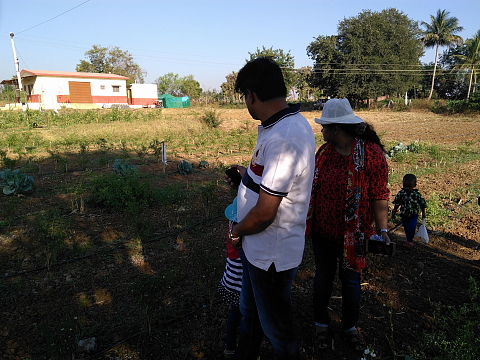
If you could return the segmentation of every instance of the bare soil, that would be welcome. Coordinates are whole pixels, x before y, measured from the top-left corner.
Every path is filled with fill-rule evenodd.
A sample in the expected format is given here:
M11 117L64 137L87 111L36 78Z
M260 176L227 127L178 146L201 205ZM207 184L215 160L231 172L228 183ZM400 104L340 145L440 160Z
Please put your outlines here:
M217 180L213 195L203 189L185 206L174 209L166 203L150 207L134 216L84 204L76 191L92 174L75 165L85 155L93 163L98 154L72 154L67 173L54 161L44 161L35 177L35 190L24 197L0 197L0 359L222 359L226 319L229 310L216 293L216 286L222 275L225 260L224 237L227 224L222 212L235 195L223 182L223 170L216 166L200 170L194 158L195 171L186 177L177 172L178 159L172 159L165 168L154 159L143 159L138 165L142 173L154 175L155 186L178 183L185 189ZM474 198L480 194L465 193L461 198L450 195L480 181L480 161L474 159L419 178L418 188L426 198L433 193L441 195L442 207L448 210L448 223L430 228L430 242L426 245L417 240L413 249L401 247L405 240L402 227L392 232L390 237L397 243L397 255L388 258L370 254L367 268L362 277L362 298L360 327L368 343L374 347L378 359L396 359L422 348L422 334L431 331L436 313L448 311L448 306L458 306L468 301L468 280L470 276L480 282L480 207ZM448 117L425 113L360 112L359 116L372 123L385 142L409 144L416 141L457 148L480 140L480 117ZM294 317L303 357L307 359L359 359L361 355L352 353L338 337L336 350L317 355L312 347L313 318L312 303L313 256L308 238L305 254L293 287L292 300ZM223 128L257 125L244 110L222 110ZM341 311L340 291L338 282L330 305L334 328L338 330ZM227 153L208 160L213 164L229 164L247 160L249 155ZM81 352L78 346L80 340L94 338L96 346L89 352ZM264 341L260 359L274 359L269 343ZM320 133L320 126L313 121L321 112L305 112L316 133ZM407 165L389 161L391 171L402 173ZM392 198L400 189L400 184L391 184ZM96 168L95 173L110 171L108 166Z

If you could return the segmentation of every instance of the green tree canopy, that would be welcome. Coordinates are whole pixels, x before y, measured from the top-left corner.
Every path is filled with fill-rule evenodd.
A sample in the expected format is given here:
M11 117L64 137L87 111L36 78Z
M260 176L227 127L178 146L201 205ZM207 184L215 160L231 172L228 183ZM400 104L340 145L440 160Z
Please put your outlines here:
M240 95L235 92L235 85L238 74L238 72L236 72L232 71L231 73L225 76L226 80L227 81L223 83L222 82L221 87L223 98L229 102L239 102L240 98Z
M479 29L475 35L472 38L465 41L464 49L464 53L456 56L459 60L459 64L454 67L458 69L464 70L469 72L469 84L468 88L467 99L469 99L472 88L472 83L476 85L477 81L477 77L478 69L480 66L480 30ZM476 88L474 85L474 92Z
M416 73L420 68L420 58L423 52L418 24L393 7L376 13L366 9L355 17L346 18L338 24L338 35L324 36L317 37L307 48L307 54L314 62L314 74L313 83L324 91L326 95L337 97L347 97L353 100L363 100L385 95L403 94L411 88L417 81L420 75Z
M158 85L157 86L159 94L170 94L178 97L181 93L181 83L180 76L171 72L158 77L154 82Z
M156 79L154 83L157 84L158 92L161 94L170 94L176 96L188 96L193 99L197 99L202 92L199 82L195 80L193 75L188 75L184 77L180 77L178 74L172 73L167 73L167 74L160 76Z
M181 91L184 95L189 97L192 99L198 99L200 96L202 92L202 88L200 87L200 83L193 78L193 75L189 75L185 77L184 77L181 82Z
M317 88L311 86L313 78L312 67L308 66L301 68L297 70L296 75L296 80L294 86L296 91L298 95L298 99L303 102L310 101L315 99L319 96L318 92L319 92Z
M99 45L93 45L92 49L85 52L85 57L89 60L80 60L80 63L76 65L76 71L79 72L107 73L111 73L128 77L127 84L136 82L139 83L144 83L144 75L145 73L141 68L134 60L133 56L128 51L124 51L117 47L103 47Z
M262 49L257 48L255 52L249 54L249 59L246 59L246 61L252 60L258 57L271 57L280 67L284 76L285 83L287 91L291 92L293 89L295 84L296 78L294 58L290 53L290 51L286 52L281 49L273 49L273 47L267 48L262 45Z
M422 22L422 24L425 28L422 40L426 48L431 48L435 47L435 59L430 92L428 99L430 100L433 93L435 82L435 78L438 60L438 51L440 46L449 46L462 44L463 40L460 36L455 35L464 29L458 25L458 19L455 17L449 17L450 12L438 9L436 16L430 15L430 23Z

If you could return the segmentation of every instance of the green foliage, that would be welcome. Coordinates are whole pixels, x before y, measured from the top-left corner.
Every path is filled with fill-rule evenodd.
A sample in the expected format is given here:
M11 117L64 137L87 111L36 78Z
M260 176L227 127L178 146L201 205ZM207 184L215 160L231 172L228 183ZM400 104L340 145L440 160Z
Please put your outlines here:
M6 151L0 150L0 160L3 165L4 169L5 168L11 169L15 167L17 163L17 160L8 158Z
M107 208L116 211L125 211L130 214L138 214L141 208L154 203L157 196L147 179L137 174L133 174L122 176L112 173L112 174L93 176L88 187L91 191L88 201L91 204Z
M183 175L187 175L193 172L193 168L192 164L186 161L187 160L182 160L178 165L178 169L179 173Z
M189 76L183 78L182 81L181 86L181 90L182 94L191 98L191 99L195 99L199 98L201 93L202 93L202 90L198 81L194 80L193 75L189 75Z
M417 74L408 70L414 69L420 65L419 59L424 53L419 39L420 31L415 22L398 10L392 8L377 12L365 10L356 17L346 18L338 24L338 35L330 36L318 36L307 48L307 54L314 62L314 77L313 84L319 88L324 89L326 95L337 97L346 97L352 100L360 100L369 99L388 94L404 93L418 82Z
M124 51L117 47L102 47L99 45L93 45L92 49L85 52L85 57L89 60L81 60L79 64L76 65L76 71L81 72L106 73L111 73L128 77L127 84L136 83L134 82L143 83L144 81L144 72L134 60L133 56L128 51Z
M249 53L249 58L245 61L249 61L259 57L270 57L279 65L282 70L287 90L288 91L292 90L295 84L296 79L296 75L294 71L295 67L293 54L291 56L290 51L286 52L282 49L273 49L273 47L267 48L262 45L262 49L257 48L257 50L253 53Z
M180 77L178 74L172 73L167 73L167 74L160 76L154 81L157 85L158 90L159 94L170 94L174 96L188 96L193 99L198 98L202 92L199 82L194 79L193 75L188 75L184 77Z
M428 226L434 228L448 224L449 220L449 216L451 215L450 211L446 209L442 202L441 197L435 193L431 193L426 200L427 202L427 208L426 210L428 222Z
M463 39L456 34L462 31L464 29L458 25L458 19L455 17L449 17L449 11L438 9L436 16L430 15L430 23L424 22L421 23L424 28L422 42L426 48L436 48L435 59L430 92L428 99L432 98L435 82L435 77L438 60L438 48L441 46L449 46L462 43Z
M204 123L207 127L212 128L218 128L222 122L220 118L220 113L215 110L206 110L201 118L202 123Z
M0 179L4 182L3 193L7 195L23 193L30 191L33 187L34 180L33 176L26 175L25 173L20 172L20 170L15 170L5 169L4 171L0 171Z
M388 154L394 161L403 158L403 154L405 154L409 152L414 153L418 153L420 150L420 145L416 142L411 144L407 146L400 142L396 145L391 148L388 152Z
M49 210L42 212L36 216L35 227L45 260L46 266L49 267L57 261L58 254L64 250L65 239L70 235L70 227L67 220L62 216L58 208L53 208Z
M443 360L468 360L480 358L480 338L478 334L480 326L480 287L473 277L469 277L469 283L470 285L469 290L470 302L464 304L458 308L449 305L444 313L437 309L435 315L431 333L424 334L425 338L425 350L429 354L424 358Z
M174 96L179 96L181 93L181 84L180 75L172 73L168 73L159 77L154 81L157 85L158 90L159 94L170 94Z
M208 161L202 160L199 163L199 168L208 168L209 166L209 165Z
M238 74L238 72L236 72L232 71L231 73L225 76L226 80L227 81L221 84L222 94L224 98L228 103L232 104L239 103L240 101L240 94L235 93L235 85Z
M115 159L113 164L113 168L116 174L123 176L126 176L138 174L138 169L135 165L129 164L128 163L128 162L121 159Z

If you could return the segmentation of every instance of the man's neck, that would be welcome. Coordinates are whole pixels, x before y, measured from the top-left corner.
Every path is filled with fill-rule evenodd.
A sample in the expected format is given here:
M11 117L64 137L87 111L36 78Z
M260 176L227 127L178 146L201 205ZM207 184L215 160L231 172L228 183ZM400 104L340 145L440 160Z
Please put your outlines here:
M286 98L281 97L283 98L278 98L269 100L265 102L263 102L262 107L258 115L259 119L262 123L262 124L272 116L280 111L285 109L289 107L288 106L286 99Z

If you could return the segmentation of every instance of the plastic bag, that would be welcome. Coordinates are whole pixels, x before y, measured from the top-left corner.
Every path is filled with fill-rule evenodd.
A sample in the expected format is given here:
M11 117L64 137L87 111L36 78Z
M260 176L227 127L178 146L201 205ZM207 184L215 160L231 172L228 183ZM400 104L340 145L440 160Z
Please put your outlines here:
M426 224L426 219L424 219L422 220L422 224L419 228L416 234L417 237L420 237L423 243L428 244L429 240L428 231L427 233Z

